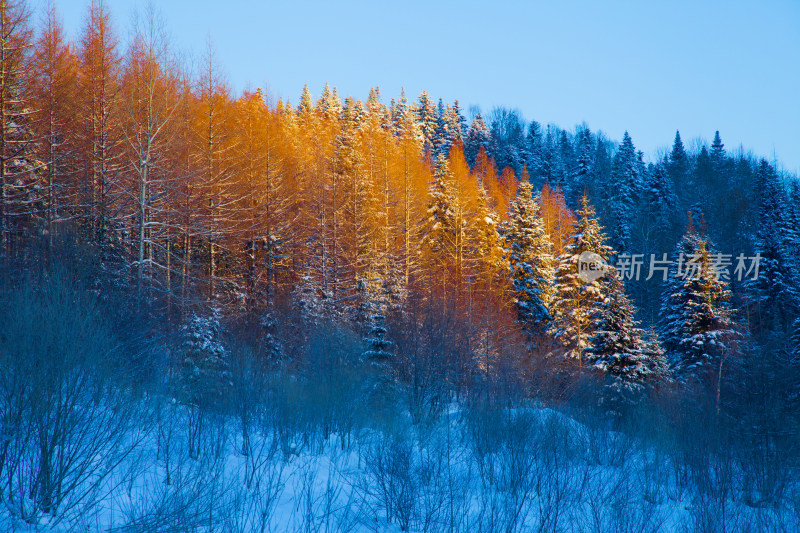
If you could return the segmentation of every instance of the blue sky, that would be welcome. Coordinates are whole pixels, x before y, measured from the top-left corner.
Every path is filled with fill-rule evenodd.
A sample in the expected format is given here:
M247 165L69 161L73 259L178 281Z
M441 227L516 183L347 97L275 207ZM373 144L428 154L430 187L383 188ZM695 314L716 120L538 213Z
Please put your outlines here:
M378 85L387 101L404 87L410 99L424 89L448 102L458 98L464 109L476 104L486 111L498 104L520 109L526 118L570 128L582 122L618 140L627 128L638 148L651 158L670 145L677 128L688 145L698 138L711 139L718 128L728 150L742 146L770 159L774 156L789 170L800 173L800 0L724 1L558 1L428 2L302 1L262 2L239 0L166 0L153 2L165 22L175 49L199 59L210 35L232 89L266 87L275 95L297 101L304 82L316 97L326 81L338 87L340 94L365 98L370 87ZM89 0L55 0L70 35L79 33ZM116 28L124 41L135 7L145 7L145 0L109 0Z

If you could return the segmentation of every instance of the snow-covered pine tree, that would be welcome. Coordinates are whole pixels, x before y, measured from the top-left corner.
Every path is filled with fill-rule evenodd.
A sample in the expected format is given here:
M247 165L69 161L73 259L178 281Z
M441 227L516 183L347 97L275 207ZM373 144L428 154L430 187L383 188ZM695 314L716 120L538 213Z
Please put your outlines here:
M317 285L311 275L307 274L301 277L293 291L292 298L293 303L299 315L300 320L303 325L308 328L312 328L322 322L326 317L327 313L332 311L331 306L327 305L330 296L322 290L318 289Z
M652 172L648 173L645 189L645 199L647 211L647 216L652 217L657 220L657 227L661 230L666 231L671 228L670 220L677 206L677 199L671 182L667 174L666 168L662 164L658 164L653 167Z
M544 151L542 129L540 124L536 121L531 121L526 135L526 159L525 163L535 188L537 188L544 184L543 173L543 165Z
M269 310L261 317L260 324L263 334L261 341L260 352L263 355L267 362L272 364L280 362L283 356L284 350L283 345L278 335L278 321L273 310Z
M457 142L463 145L464 141L466 119L464 117L460 107L459 101L455 100L452 106L448 106L446 116L446 120L448 124L448 128L451 136L450 140L451 144Z
M446 117L447 110L441 98L440 98L437 105L437 112L435 132L432 141L434 158L441 154L447 156L452 138L449 129L450 124L447 122Z
M715 168L719 170L724 164L727 156L724 147L723 143L720 136L719 130L716 130L714 138L712 142L710 154L713 165L714 164Z
M582 197L583 193L578 185L572 180L576 176L575 167L575 153L569 136L565 130L560 131L558 155L560 161L559 166L559 170L562 176L557 180L563 184L563 191L565 196L570 204Z
M667 167L668 174L671 181L679 193L683 208L691 207L696 197L696 193L691 177L691 164L687 153L684 147L679 131L676 131L672 149L669 155Z
M342 113L343 109L342 105L338 96L337 89L334 87L332 91L327 81L326 82L316 108L320 114L329 120L334 121L339 118ZM358 117L353 116L352 118L355 122Z
M552 255L552 243L539 212L539 207L532 194L531 183L523 181L519 186L517 194L510 207L510 218L505 239L505 244L509 257L510 275L514 291L514 300L520 322L527 333L532 336L543 334L551 319L550 308L553 296L554 262Z
M387 394L395 381L393 343L387 338L386 315L396 303L394 296L391 292L390 284L375 277L371 278L365 277L358 281L358 295L357 326L360 328L365 350L361 355L362 360L370 365L364 380L364 387L368 390L372 402L384 403L388 398Z
M605 277L593 280L584 280L579 273L579 263L583 252L590 252L598 255L607 263L614 252L606 243L608 239L597 220L594 208L590 204L586 195L582 200L582 209L577 212L578 218L574 228L574 233L563 254L558 257L555 275L555 292L551 309L553 319L550 330L563 346L563 356L568 359L576 359L582 370L585 351L592 347L591 339L594 335L593 327L594 321L607 295L607 281Z
M438 156L440 154L448 156L451 148L455 144L463 144L464 140L463 127L464 119L462 115L457 100L453 106L444 104L440 98L438 106L439 118L438 116L436 135L434 141L434 154Z
M793 229L790 224L790 211L786 203L785 191L774 169L767 161L762 159L759 165L757 177L762 189L758 215L759 221L754 246L754 252L760 255L758 276L754 279L748 279L746 286L750 308L751 331L758 342L764 343L773 335L781 336L788 333L792 320L798 313L798 296L793 278L792 265L796 258L791 254Z
M479 275L485 278L496 276L498 273L506 271L508 264L502 238L500 234L500 221L498 215L490 205L489 195L482 183L478 188L478 196L474 214L468 228L469 240L478 264Z
M792 261L792 271L794 274L794 290L800 299L800 179L796 178L790 182L788 194L788 207L786 217L788 224L786 239L788 251Z
M608 199L603 208L606 218L609 222L609 230L613 237L613 246L618 250L623 251L630 250L632 233L631 220L639 186L638 158L631 138L626 130L621 144L613 159L611 181L611 189L607 191Z
M300 116L308 116L313 111L314 107L312 96L307 84L305 84L302 91L299 103L297 109L297 114Z
M592 188L591 176L592 168L592 156L595 148L590 130L587 128L583 128L578 135L577 161L575 166L572 171L572 175L570 180L571 184L572 197L567 200L575 201L584 195L589 193Z
M676 259L664 291L660 319L661 339L671 366L677 379L684 381L692 379L704 380L713 377L718 387L722 361L734 348L733 343L737 335L730 303L731 293L727 282L719 278L712 261L712 253L707 240L695 231L690 219L689 228L676 248Z
M592 346L586 351L586 365L598 371L608 379L605 396L613 408L621 403L633 403L640 399L647 387L664 379L667 373L667 366L663 351L655 338L640 328L639 322L634 319L635 309L625 293L624 286L615 269L608 273L607 296L601 304L593 325L594 334L590 341Z
M480 112L478 112L473 119L465 139L465 143L464 150L467 161L471 166L475 164L475 160L482 146L485 150L489 150L490 140L490 133Z
M664 251L668 250L673 246L677 225L675 216L677 205L677 199L674 189L663 164L651 165L646 174L646 178L638 223L643 235L645 250Z
M434 178L429 187L428 207L423 232L423 244L427 245L435 256L442 260L453 253L456 241L455 230L455 220L454 205L455 201L452 188L452 178L448 161L441 153L436 162Z
M365 359L373 364L384 365L388 365L394 356L391 351L394 344L387 339L387 331L385 325L386 316L380 313L376 313L371 316L370 323L370 329L365 340L367 348L364 354Z
M424 143L425 149L433 151L435 145L436 133L439 118L437 108L427 91L423 91L420 95L414 107L414 112L422 134L424 139Z
M510 167L516 175L521 175L523 166L525 162L527 149L523 122L519 111L505 108L496 108L491 112L490 129L490 152L500 173L504 172L506 167Z
M404 89L402 87L399 99L396 101L392 98L390 108L392 127L395 134L399 136L402 127L402 123L406 121L410 110L407 98Z
M181 366L183 399L192 406L218 408L232 384L227 351L220 340L221 333L220 314L218 309L213 309L207 317L193 314L182 328L184 339L182 347L183 357Z

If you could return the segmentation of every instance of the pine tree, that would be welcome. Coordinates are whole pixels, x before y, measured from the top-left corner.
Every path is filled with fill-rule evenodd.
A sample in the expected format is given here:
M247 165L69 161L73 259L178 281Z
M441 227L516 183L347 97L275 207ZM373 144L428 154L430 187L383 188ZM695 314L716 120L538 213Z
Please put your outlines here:
M368 336L365 340L368 348L364 355L367 360L375 364L387 364L393 359L393 355L390 351L394 344L387 339L387 331L385 325L385 315L375 313L371 319L371 327Z
M696 197L696 192L691 177L691 167L689 159L680 136L679 131L676 131L672 149L669 155L667 168L670 179L675 186L676 190L680 192L680 198L683 207L691 207Z
M458 100L455 100L452 106L447 107L447 113L446 120L450 134L450 140L451 144L456 143L463 145L464 143L465 128L466 120L461 110L460 105Z
M696 232L692 223L676 249L676 260L662 298L660 325L661 338L672 368L679 379L686 381L693 379L703 380L708 378L707 374L721 370L722 361L734 348L733 343L736 337L730 302L731 294L726 281L720 279L719 272L715 270L708 241ZM716 381L719 388L719 374Z
M474 249L479 262L483 264L482 272L501 271L505 255L499 230L500 222L498 215L490 204L490 199L484 186L480 186L478 192L478 199L474 219L470 228L473 237Z
M488 151L490 143L490 133L479 111L475 116L471 124L465 140L464 152L470 166L474 165L478 154L481 148Z
M332 91L329 84L326 82L319 100L316 107L317 112L321 113L326 119L333 121L337 120L340 116L342 112L342 106L339 100L335 86Z
M800 306L791 268L794 260L791 251L793 230L789 218L792 212L787 208L784 188L773 168L767 161L762 159L759 165L757 177L762 189L758 214L759 223L753 251L760 256L758 277L747 280L747 292L750 305L751 331L760 341L764 341L772 334L782 335L788 333L792 317L796 316Z
M359 310L365 350L362 354L363 360L370 364L370 371L363 384L368 390L371 402L379 406L390 400L389 394L395 381L393 342L387 338L386 314L392 304L389 284L378 279L360 279L358 294L360 302Z
M608 379L607 390L608 401L614 406L639 400L647 387L665 379L667 371L666 360L657 340L640 328L639 322L634 319L635 310L625 293L624 286L616 271L608 273L607 296L601 304L593 325L594 334L590 341L592 347L587 350L586 365L600 372Z
M437 108L430 97L427 91L423 91L420 95L416 103L414 110L417 122L419 124L424 143L425 149L433 151L435 147L436 132L439 119Z
M582 197L583 193L580 189L579 185L575 183L573 179L576 175L575 166L576 168L574 150L570 139L566 131L562 130L560 134L558 155L559 159L559 170L561 174L557 181L563 184L563 191L567 199L570 203Z
M578 140L578 151L577 160L570 179L572 196L569 200L574 201L586 194L590 193L593 187L592 179L592 157L594 149L594 145L591 132L587 127L579 131Z
M726 160L726 154L723 143L720 136L719 130L716 130L714 138L711 147L711 151L710 153L711 159L716 169L719 171L724 164Z
M224 400L231 385L231 377L227 351L221 341L220 311L214 308L209 316L192 315L182 329L184 337L183 348L182 373L184 401L194 406L218 408Z
M490 123L490 135L491 139L490 152L496 163L499 170L504 171L506 167L510 167L516 175L521 175L527 155L527 143L522 118L518 110L511 110L504 108L496 108L492 111Z
M456 247L454 198L453 193L452 178L448 160L441 154L437 159L434 179L429 188L429 196L423 241L440 261L444 261L447 256L452 256Z
M563 254L557 258L555 293L552 308L553 321L550 329L552 333L562 344L565 350L564 356L569 359L577 359L582 370L584 353L592 347L591 339L594 335L593 326L595 318L600 310L607 293L607 281L604 276L597 279L587 279L580 273L580 262L587 257L584 253L596 254L607 263L613 254L612 248L606 244L607 239L596 217L594 209L585 195L582 200L582 209L577 212L578 218L574 228L574 233Z
M509 254L510 274L514 291L514 299L519 319L526 331L532 336L542 334L546 329L551 319L550 308L553 300L554 262L552 255L552 243L547 233L536 201L533 197L530 183L522 181L510 209L510 218L505 238L506 248Z
M613 161L611 180L611 189L608 193L608 199L605 207L606 217L609 221L609 230L613 237L614 247L621 251L630 250L632 234L631 221L633 214L633 209L638 195L640 184L640 176L638 168L638 160L632 140L627 131L626 131L619 149L615 155Z
M437 107L437 114L436 125L432 142L433 153L434 157L438 156L440 154L447 156L449 152L449 147L451 138L449 131L449 125L446 119L446 109L442 99L440 97Z
M368 361L377 365L387 365L393 358L391 351L393 343L387 339L387 331L385 325L386 315L390 302L386 283L377 278L369 279L361 278L358 286L359 308L359 319L366 348L363 357Z
M297 108L297 114L301 116L307 116L313 111L314 107L311 94L307 84L305 84L302 91L300 101Z
M541 126L537 121L531 121L528 127L528 131L526 137L526 166L534 185L534 188L539 188L544 184L545 180L543 173L544 157L544 147Z
M786 238L788 251L790 256L793 260L792 265L792 270L794 273L794 291L800 298L800 179L794 179L790 185L788 195L788 208L786 216L787 224L788 225Z
M653 235L656 250L662 249L664 245L672 239L675 223L674 217L677 207L677 198L666 170L663 164L657 164L648 172L645 186L643 215L645 227L652 228L653 232L647 232Z

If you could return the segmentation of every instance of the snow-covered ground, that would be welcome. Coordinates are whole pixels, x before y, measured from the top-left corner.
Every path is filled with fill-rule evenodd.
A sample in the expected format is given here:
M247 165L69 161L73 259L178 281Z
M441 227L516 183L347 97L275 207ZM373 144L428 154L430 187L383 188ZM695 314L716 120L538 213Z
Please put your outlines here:
M349 434L326 432L323 427L286 428L256 417L245 424L232 417L206 417L193 441L189 432L199 423L175 402L143 416L139 429L148 428L124 441L131 449L94 492L87 490L92 478L87 478L86 499L79 488L71 499L78 503L55 517L41 514L28 523L15 517L14 506L0 507L0 530L24 532L45 531L222 531L226 532L387 531L800 531L800 511L783 503L776 506L746 506L743 501L735 465L714 462L688 466L652 446L623 434L582 424L558 412L542 408L488 410L464 409L454 405L434 423L412 425L403 416L389 424L360 427ZM796 487L790 487L786 501L797 502Z

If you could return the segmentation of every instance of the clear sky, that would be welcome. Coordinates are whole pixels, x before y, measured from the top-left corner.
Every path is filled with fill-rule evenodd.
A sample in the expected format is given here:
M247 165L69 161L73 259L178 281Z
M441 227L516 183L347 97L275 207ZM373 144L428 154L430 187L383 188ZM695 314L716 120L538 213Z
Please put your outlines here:
M651 158L670 145L677 128L688 145L698 138L710 140L717 128L729 150L742 146L770 159L774 156L790 171L800 172L800 0L502 1L326 1L164 0L152 2L166 23L175 48L199 58L210 35L232 89L263 87L296 103L305 82L316 97L326 81L338 87L339 94L366 98L369 88L378 84L385 99L398 96L403 85L410 100L425 88L434 98L458 99L465 109L474 104L487 111L496 104L519 108L526 118L570 128L582 122L618 140L627 128L637 147ZM70 35L78 34L89 0L55 0ZM108 0L119 36L126 37L134 8L146 6L146 0Z

